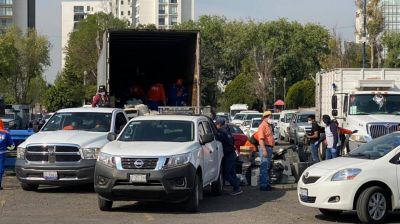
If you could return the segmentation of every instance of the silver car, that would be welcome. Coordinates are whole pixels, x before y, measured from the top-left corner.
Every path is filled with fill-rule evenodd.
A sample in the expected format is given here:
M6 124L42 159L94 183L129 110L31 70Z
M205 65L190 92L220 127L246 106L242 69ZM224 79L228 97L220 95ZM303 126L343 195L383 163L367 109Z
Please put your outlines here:
M315 112L311 112L310 111L306 112L298 112L293 115L289 128L289 142L292 143L298 144L299 143L304 142L306 134L310 134L312 125L308 123L308 117L311 115L315 115Z

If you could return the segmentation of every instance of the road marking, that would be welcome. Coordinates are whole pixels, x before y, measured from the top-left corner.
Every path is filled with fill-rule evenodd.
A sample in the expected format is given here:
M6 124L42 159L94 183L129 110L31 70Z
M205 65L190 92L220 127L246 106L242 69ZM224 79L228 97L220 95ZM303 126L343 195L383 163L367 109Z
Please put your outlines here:
M146 213L145 212L144 216L146 219L146 221L154 221L154 219L150 214Z

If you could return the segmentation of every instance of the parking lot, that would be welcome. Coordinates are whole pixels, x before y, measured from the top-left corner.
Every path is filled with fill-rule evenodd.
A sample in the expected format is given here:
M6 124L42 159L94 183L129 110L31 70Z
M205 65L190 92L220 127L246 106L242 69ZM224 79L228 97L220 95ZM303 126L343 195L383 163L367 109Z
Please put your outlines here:
M297 202L295 185L279 185L271 192L261 192L252 187L245 187L243 196L231 196L227 193L217 198L206 193L198 214L190 214L182 211L179 205L152 203L116 202L111 212L102 212L98 210L96 195L89 186L69 188L51 187L42 187L36 192L26 192L21 189L18 182L14 176L6 176L5 181L5 190L0 192L0 223L4 224L29 223L121 223L214 223L222 224L227 223L333 223L337 222L344 223L357 223L357 216L353 213L347 213L335 219L329 219L319 214L318 210L304 207ZM400 215L390 215L390 221L394 223L400 222Z

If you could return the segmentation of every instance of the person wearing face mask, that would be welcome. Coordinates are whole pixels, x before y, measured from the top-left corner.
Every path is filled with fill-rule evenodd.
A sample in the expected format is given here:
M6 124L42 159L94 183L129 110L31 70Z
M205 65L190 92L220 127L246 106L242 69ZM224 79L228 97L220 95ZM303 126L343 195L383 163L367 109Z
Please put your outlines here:
M311 147L311 153L313 162L319 162L318 150L319 146L320 131L320 127L317 123L315 119L315 115L309 115L308 118L308 123L312 125L311 132L306 136L309 138Z
M260 191L269 191L273 189L270 185L269 174L270 167L273 150L275 143L272 129L271 128L270 122L272 114L270 111L265 111L263 114L263 120L258 129L258 133L259 145L258 147L259 151L259 155L261 159L260 170Z
M326 155L326 160L334 158L338 157L337 156L337 146L339 137L338 133L338 129L337 125L333 122L332 123L331 119L329 115L323 115L322 119L324 124L326 125L325 130L325 136L327 144Z
M98 91L94 97L93 95L92 103L92 107L109 107L110 105L109 98L106 91L106 87L104 85L100 85Z

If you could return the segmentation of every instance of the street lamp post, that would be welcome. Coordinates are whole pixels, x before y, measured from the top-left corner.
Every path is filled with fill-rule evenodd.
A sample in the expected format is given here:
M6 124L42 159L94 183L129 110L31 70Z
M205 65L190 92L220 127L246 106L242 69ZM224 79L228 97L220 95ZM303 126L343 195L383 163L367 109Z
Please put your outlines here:
M86 80L87 72L86 69L83 73L83 85L85 93L86 93ZM86 100L85 95L87 94L84 94L83 105L86 105Z
M365 68L366 68L366 25L367 21L366 10L366 0L363 0L363 23L362 44L362 67Z
M287 81L286 77L284 77L283 81L284 93L284 97L283 95L285 105L284 108L286 107L286 81Z

